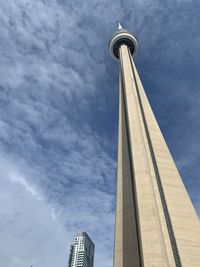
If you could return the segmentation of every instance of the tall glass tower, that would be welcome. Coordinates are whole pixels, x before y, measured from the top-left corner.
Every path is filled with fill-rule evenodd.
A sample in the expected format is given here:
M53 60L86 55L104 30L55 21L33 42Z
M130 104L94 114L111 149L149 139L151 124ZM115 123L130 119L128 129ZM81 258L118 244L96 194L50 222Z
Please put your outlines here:
M78 233L75 238L74 243L71 247L68 265L68 267L93 267L94 265L94 254L95 246L94 244L86 232L80 232L82 233Z
M196 267L200 266L200 226L199 219L194 209L172 157L155 118L138 74L133 58L137 51L138 45L134 34L124 29L119 24L119 29L114 34L110 41L109 47L111 55L119 64L119 111L118 156L117 188L116 209L115 243L114 256L114 267L139 267L143 266L148 267Z

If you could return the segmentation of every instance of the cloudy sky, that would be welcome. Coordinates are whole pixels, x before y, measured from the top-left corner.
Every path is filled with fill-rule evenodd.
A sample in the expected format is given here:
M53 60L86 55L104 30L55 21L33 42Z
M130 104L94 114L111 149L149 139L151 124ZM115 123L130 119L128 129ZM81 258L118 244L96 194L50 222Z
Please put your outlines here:
M200 144L199 140L200 124L200 55L200 16L200 1L190 0L117 0L85 1L75 0L0 0L0 179L0 265L6 267L66 267L70 246L77 231L87 231L96 244L95 267L112 267L116 167L118 104L118 65L111 58L108 52L108 42L119 21L136 34L140 48L135 59L140 75L156 116L197 212L200 214L200 178Z

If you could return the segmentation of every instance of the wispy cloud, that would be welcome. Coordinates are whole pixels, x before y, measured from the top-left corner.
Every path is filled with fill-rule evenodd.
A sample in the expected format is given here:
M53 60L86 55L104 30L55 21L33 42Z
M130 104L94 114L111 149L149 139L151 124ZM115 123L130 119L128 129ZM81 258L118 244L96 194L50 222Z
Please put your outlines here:
M1 154L1 158L5 158L1 162L0 166L1 176L0 185L1 185L0 208L0 215L1 219L0 228L1 235L0 248L0 261L2 266L30 266L31 264L37 266L49 266L55 266L58 264L64 267L65 255L65 249L67 233L62 224L58 220L52 219L51 213L52 213L51 207L41 196L34 186L27 182L25 176L27 175L21 171L16 165L13 159L6 159L6 156ZM49 252L54 255L49 262Z

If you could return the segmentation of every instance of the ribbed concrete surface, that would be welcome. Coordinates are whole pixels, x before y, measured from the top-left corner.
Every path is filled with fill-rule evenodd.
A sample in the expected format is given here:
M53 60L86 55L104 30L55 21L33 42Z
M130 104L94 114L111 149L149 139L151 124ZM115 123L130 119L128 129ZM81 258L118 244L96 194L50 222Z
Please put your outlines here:
M146 96L138 74L127 47L124 44L120 49L120 60L121 64L120 83L119 126L118 157L117 195L116 212L116 223L115 246L114 267L161 266L183 266L191 267L200 266L200 227L199 220L188 195L159 128Z

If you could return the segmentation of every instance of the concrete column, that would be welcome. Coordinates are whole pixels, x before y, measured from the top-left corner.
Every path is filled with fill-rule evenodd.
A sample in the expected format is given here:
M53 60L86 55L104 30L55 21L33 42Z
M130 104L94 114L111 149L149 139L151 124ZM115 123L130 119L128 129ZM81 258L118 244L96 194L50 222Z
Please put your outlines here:
M141 266L152 267L186 266L191 267L199 266L200 260L200 229L199 221L185 188L159 128L146 96L128 47L125 44L120 46L119 51L120 64L119 109L119 124L118 157L117 188L115 243L114 267L137 267Z

